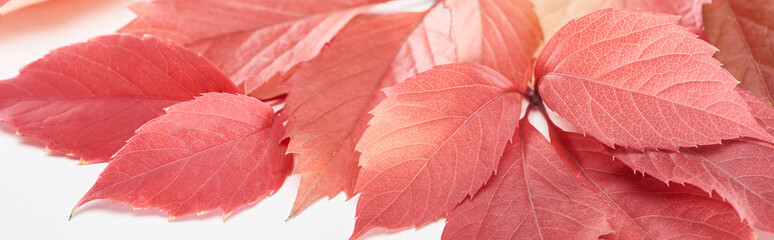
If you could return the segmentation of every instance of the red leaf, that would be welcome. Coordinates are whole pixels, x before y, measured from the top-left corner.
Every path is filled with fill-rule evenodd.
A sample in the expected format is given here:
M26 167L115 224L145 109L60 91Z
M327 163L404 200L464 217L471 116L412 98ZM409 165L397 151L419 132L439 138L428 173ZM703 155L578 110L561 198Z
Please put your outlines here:
M176 103L189 100L204 92L223 92L238 93L238 89L208 61L176 44L150 37L139 38L129 35L109 35L96 38L89 41L57 49L41 59L26 66L17 77L0 82L0 119L18 127L21 135L49 141L48 149L81 156L82 161L87 163L104 162L119 149L138 127L147 121L163 114L163 108Z
M642 153L620 149L613 152L614 156L634 169L647 173L665 182L688 183L695 185L708 192L714 191L736 208L740 215L757 228L768 231L774 231L774 215L768 213L774 212L774 157L774 145L749 139L726 141L721 145L704 146L697 148L683 149L678 153L654 152L650 151ZM754 112L762 124L768 129L774 128L771 119L773 108L745 92L744 94L751 102Z
M632 174L632 170L620 162L614 160L606 148L595 139L572 133L560 133L556 138L560 138L574 158L583 173L605 197L614 210L611 220L616 233L602 238L607 239L756 239L753 230L742 221L732 206L720 199L711 197L700 189L690 185L685 186L673 184L669 186L650 176L643 177Z
M546 45L537 61L536 70L540 93L547 106L565 118L583 132L592 136L609 146L617 145L637 149L669 149L719 143L723 139L733 139L741 136L770 141L774 139L756 123L744 101L734 90L737 81L711 57L716 49L675 24L679 18L672 16L651 14L625 9L621 10L602 10L570 22L557 32Z
M532 79L532 68L534 61L534 54L543 39L538 19L532 9L532 4L526 0L511 0L507 1L489 0L445 0L444 4L450 9L452 16L452 27L451 34L457 46L459 60L465 62L479 63L497 70L509 79L516 83L516 90L523 92Z
M243 86L246 92L262 97L269 97L278 94L277 89L257 89L270 80L279 81L295 66L316 56L324 45L354 16L367 10L367 5L387 1L385 0L333 0L319 1L297 0L242 0L232 1L210 0L158 0L134 4L130 7L139 17L118 31L139 34L150 34L175 40L205 55L227 74L236 85Z
M288 96L285 109L281 115L288 120L286 135L291 139L288 151L297 154L299 160L294 172L303 176L290 217L296 215L314 201L324 196L333 197L342 190L352 196L358 168L355 146L364 131L371 116L368 112L385 97L379 91L419 72L427 70L438 64L454 62L454 50L448 38L449 20L447 11L439 6L427 13L404 13L378 16L364 15L353 19L315 59L302 65L288 81L292 84L292 91Z
M276 121L271 107L250 96L210 93L194 100L177 104L166 109L166 114L143 125L121 150L114 156L95 184L77 204L76 208L94 199L109 199L113 201L130 204L136 208L158 208L169 213L170 218L196 213L206 212L220 207L225 217L240 207L254 202L278 189L291 169L292 160L285 156L285 148L280 142L284 127L280 121Z
M770 103L774 103L772 92L774 88L774 41L770 40L774 38L774 14L774 1L770 0L714 0L712 4L705 7L705 17L706 31L711 43L720 50L715 56L729 72L742 82L741 87L751 91L755 95L764 99Z
M370 229L377 227L393 229L421 225L436 219L452 209L467 196L476 192L495 170L505 145L511 138L516 127L521 106L521 94L514 92L512 83L495 71L480 65L463 63L439 66L410 78L399 84L384 90L387 96L372 112L374 116L356 148L362 154L359 161L361 168L354 191L361 193L356 214L357 219L352 239L357 238Z
M610 211L602 198L587 185L576 177L580 172L576 166L569 165L565 155L559 154L543 135L524 119L520 130L514 134L513 143L508 146L498 168L497 172L474 197L463 202L449 213L442 239L597 239L599 236L613 232L607 220Z

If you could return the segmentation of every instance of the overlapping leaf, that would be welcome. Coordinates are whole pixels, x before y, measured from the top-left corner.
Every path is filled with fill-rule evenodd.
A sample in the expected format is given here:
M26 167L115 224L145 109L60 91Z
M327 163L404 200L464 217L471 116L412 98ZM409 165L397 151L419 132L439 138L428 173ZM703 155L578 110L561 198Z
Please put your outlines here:
M283 119L288 119L286 135L291 139L288 151L297 154L298 158L295 173L303 175L294 207L291 212L291 218L314 201L324 196L332 197L343 190L351 197L357 173L357 155L354 148L364 131L371 116L368 112L385 97L379 91L415 74L429 69L436 65L450 63L455 60L454 49L449 40L449 19L447 10L439 6L426 13L403 13L384 15L363 15L352 20L315 59L302 65L288 81L293 87L287 99L286 108L283 112Z
M121 150L114 156L95 184L77 204L76 208L95 199L109 199L113 201L130 204L136 208L157 208L169 213L170 218L196 213L201 213L221 208L225 217L240 207L254 202L278 189L290 171L293 160L285 156L286 147L280 144L284 128L281 121L276 120L272 108L256 99L249 96L214 93L209 93L194 100L173 105L166 110L166 114L143 125Z
M704 16L707 34L710 42L720 50L715 56L724 66L732 74L741 82L741 87L751 91L754 95L765 99L770 103L774 103L772 96L774 89L774 40L774 15L774 1L768 0L713 0L713 4L705 6Z
M496 173L474 197L463 202L449 213L442 239L597 239L600 235L611 234L613 230L607 220L610 210L601 197L587 184L576 177L580 172L577 167L567 164L566 155L560 153L531 125L525 119L513 137L513 141L506 149Z
M265 83L272 80L279 81L298 64L316 56L324 45L353 17L359 13L366 11L369 5L386 1L387 0L333 0L319 1L297 0L240 0L232 1L210 0L158 0L151 2L138 3L130 7L139 17L120 30L122 32L140 34L149 34L172 39L202 53L226 73L234 83L244 88L247 93L262 97L270 97L279 93L276 88L258 89Z
M82 161L88 163L105 161L119 149L138 127L163 113L162 109L176 103L189 100L204 92L226 92L235 93L239 91L230 81L207 60L176 44L151 37L140 38L129 35L108 35L55 50L43 58L26 66L17 77L0 82L0 119L18 127L19 134L49 141L48 149L81 156Z
M532 9L532 4L527 0L445 0L444 4L451 9L452 21L451 35L457 47L458 57L460 61L483 64L496 70L515 83L516 90L523 92L532 79L532 72L535 52L543 38L538 19Z
M665 182L688 183L695 185L708 192L714 192L734 206L741 216L757 228L769 231L774 231L774 215L768 213L774 212L774 157L774 144L751 139L725 140L722 145L702 146L698 148L684 149L675 153L648 151L644 153L619 149L613 152L614 156L634 169L646 173ZM767 129L774 129L774 125L771 125L772 107L753 97L747 99L751 101L750 106L754 108L753 113L760 114L760 123L765 124Z
M352 238L357 238L370 229L377 227L392 229L421 225L436 219L452 209L467 196L475 193L491 175L496 168L506 143L510 140L516 127L521 104L521 94L513 92L513 83L492 69L479 65L463 63L437 66L384 90L387 96L372 112L374 116L356 148L362 154L359 161L361 167L355 189L360 195L356 214L357 220Z
M583 132L592 136L609 146L619 145L636 149L669 149L719 143L723 139L734 139L741 136L770 141L772 137L756 123L744 101L734 90L737 81L711 56L717 50L676 24L678 17L645 13L627 9L617 10L608 9L596 12L568 23L550 39L537 61L536 70L540 93L546 105L564 117Z
M668 185L652 177L632 175L632 170L613 158L604 145L594 139L573 133L560 133L552 136L561 141L573 158L585 177L591 181L600 193L604 195L606 200L613 210L610 220L616 233L603 237L603 239L751 239L756 239L752 229L743 222L733 207L719 198L714 197L692 185Z

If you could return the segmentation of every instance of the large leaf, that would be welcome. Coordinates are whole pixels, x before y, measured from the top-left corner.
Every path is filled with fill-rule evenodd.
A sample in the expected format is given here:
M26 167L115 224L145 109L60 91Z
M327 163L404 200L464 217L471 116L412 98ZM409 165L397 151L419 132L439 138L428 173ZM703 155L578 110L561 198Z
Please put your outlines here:
M135 4L130 7L139 16L119 31L138 34L150 34L175 40L203 54L211 60L229 76L234 83L244 88L245 92L264 97L270 97L277 94L276 89L258 89L266 82L272 80L278 81L298 64L316 56L324 45L354 16L367 10L367 5L387 1L385 0L331 0L319 1L297 0L237 0L233 1L211 0L157 0Z
M526 0L445 0L444 4L450 8L452 19L451 35L456 45L460 61L483 64L496 70L515 83L516 90L523 92L531 82L535 51L543 39L538 19L532 9L532 4Z
M551 36L561 27L571 20L577 18L581 17L595 11L606 8L632 8L650 12L662 13L681 16L679 24L685 27L690 31L705 39L702 12L703 5L711 2L711 0L540 0L535 2L535 10L540 19L545 36Z
M724 66L731 73L741 82L741 87L751 91L755 95L765 99L770 103L774 103L772 92L774 88L774 39L774 1L770 0L714 0L712 4L705 7L704 15L706 27L706 32L711 43L720 50L715 56Z
M587 184L576 177L580 172L577 167L567 164L566 154L559 154L543 135L524 119L520 129L513 135L513 141L506 149L496 173L474 197L463 202L449 213L442 239L597 239L600 235L611 234L613 230L607 220L610 210L601 197Z
M302 65L288 81L292 86L282 117L288 119L286 135L291 138L288 152L297 153L298 160L294 173L303 175L294 206L290 215L294 216L314 201L324 196L333 197L342 190L352 196L358 168L355 146L364 131L371 116L368 112L385 97L379 91L415 74L429 69L436 65L450 63L456 59L448 36L449 24L448 12L440 6L427 13L403 13L377 16L365 15L352 20L315 59Z
M665 182L688 183L695 185L708 192L715 192L737 209L740 215L755 227L767 231L774 231L774 215L770 214L774 211L774 144L750 139L740 139L738 140L724 141L722 145L702 146L698 148L681 149L676 153L648 151L644 153L619 149L613 152L614 156L634 169L646 173ZM771 119L773 108L760 100L750 96L749 100L757 119L768 129L774 129Z
M594 139L573 133L560 133L551 137L561 141L573 158L585 177L590 180L612 208L614 213L610 219L616 234L604 236L604 239L726 239L750 240L756 239L752 229L742 221L733 207L718 197L712 197L707 193L692 185L667 184L650 176L635 176L632 170L619 161L613 161L613 157L603 145Z
M422 225L438 218L452 209L467 196L475 193L492 174L495 169L507 142L511 139L517 124L521 106L521 94L513 91L513 83L492 69L480 65L462 63L438 66L384 90L387 96L372 112L374 116L356 148L362 153L359 163L361 167L355 189L360 195L356 213L357 220L352 238L357 238L370 229L377 227L393 229Z
M169 213L170 218L222 208L225 217L235 210L276 191L290 172L292 160L285 156L285 147L279 143L284 129L281 121L276 120L271 107L250 96L210 93L191 101L176 104L166 109L166 114L145 124L112 159L95 184L77 204L76 208L95 199L106 199L131 205L135 208L157 208Z
M211 92L225 92L236 93L240 91L207 60L176 44L148 36L140 38L129 35L108 35L55 50L41 59L26 66L17 77L0 82L0 119L18 127L21 135L49 141L48 149L81 156L82 161L88 163L105 161L119 149L132 135L135 130L147 121L163 114L163 108L179 102L190 100L202 93Z
M540 93L547 106L565 118L583 132L592 136L609 146L617 145L637 149L664 149L675 150L679 147L693 147L699 145L716 144L725 139L748 137L769 141L774 139L756 123L744 101L734 90L737 81L712 56L717 50L676 24L678 18L673 16L645 13L627 9L617 10L607 10L599 11L570 22L557 32L546 45L536 63L536 72Z

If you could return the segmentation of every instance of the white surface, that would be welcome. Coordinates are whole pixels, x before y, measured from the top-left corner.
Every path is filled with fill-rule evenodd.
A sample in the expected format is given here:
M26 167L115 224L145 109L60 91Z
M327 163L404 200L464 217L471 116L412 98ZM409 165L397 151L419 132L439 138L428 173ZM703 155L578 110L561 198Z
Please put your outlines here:
M0 212L0 239L199 239L210 238L229 239L347 239L353 228L357 196L347 202L342 194L329 201L321 200L311 206L301 214L288 222L284 221L291 209L299 182L299 176L290 176L278 192L255 205L244 207L223 223L218 210L202 216L188 216L169 223L165 214L155 210L132 211L131 207L102 200L89 203L78 210L71 221L67 220L70 211L76 202L91 186L106 164L78 166L76 160L67 158L63 154L43 152L44 142L15 136L15 128L6 124L0 124ZM57 0L41 5L35 5L0 17L0 80L16 76L21 67L41 57L51 49L86 40L99 35L111 33L130 21L135 16L124 7L135 0ZM412 229L383 234L376 230L369 233L368 239L439 239L443 228L443 220L439 220L416 231ZM531 117L532 122L544 132L545 124L540 117ZM774 240L774 235L766 234L759 238ZM415 5L405 2L397 6L403 8Z

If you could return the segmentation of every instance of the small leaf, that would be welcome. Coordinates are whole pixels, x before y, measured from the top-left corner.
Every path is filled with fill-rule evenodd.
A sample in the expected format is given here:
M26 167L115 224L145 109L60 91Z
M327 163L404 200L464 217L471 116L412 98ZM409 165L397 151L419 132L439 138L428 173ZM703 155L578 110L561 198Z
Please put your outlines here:
M472 199L467 199L449 213L442 239L595 239L613 231L607 219L610 211L602 198L594 192L591 187L577 178L580 172L574 165L569 165L565 154L559 154L543 135L524 119L520 128L514 135L512 143L507 147L496 173Z
M426 13L402 13L383 15L362 15L352 20L316 58L302 65L288 81L292 87L282 114L283 119L288 119L286 135L291 138L288 151L297 154L298 160L295 170L295 174L302 174L299 190L290 217L296 215L315 200L325 196L332 197L343 190L352 197L357 171L357 155L354 148L366 128L371 116L368 112L385 97L380 90L415 74L429 69L438 64L452 63L455 59L454 50L448 37L449 21L448 12L440 5Z
M374 116L356 148L362 153L359 163L361 168L354 191L361 193L357 207L355 228L351 238L355 239L374 227L393 229L422 225L440 217L452 209L467 196L474 194L492 174L496 167L506 144L512 137L520 112L522 95L513 91L513 83L492 69L480 65L462 63L439 66L410 78L399 84L384 90L387 96L372 112Z
M138 127L163 113L162 109L173 104L189 100L202 93L211 92L224 92L235 93L240 92L224 75L207 60L174 43L147 36L142 38L119 34L99 37L84 43L79 43L58 49L23 68L17 77L0 82L0 119L18 127L21 135L49 141L48 149L81 156L83 162L89 163L105 161L124 145Z
M242 206L252 203L276 191L282 184L291 169L292 159L285 156L285 147L280 142L284 127L275 117L271 107L250 96L210 93L194 100L173 105L166 110L166 114L143 125L121 150L114 156L95 184L77 204L76 208L95 199L104 199L132 205L135 209L156 208L165 211L173 218L193 213L199 213L221 208L225 217Z
M540 94L546 105L566 119L579 129L609 146L622 146L639 150L646 149L660 149L675 150L679 148L721 143L720 140L750 137L771 142L774 138L758 125L743 100L734 90L737 81L712 58L715 48L676 25L678 17L645 13L627 9L617 10L608 10L599 11L570 22L557 32L546 45L537 61L536 70Z

